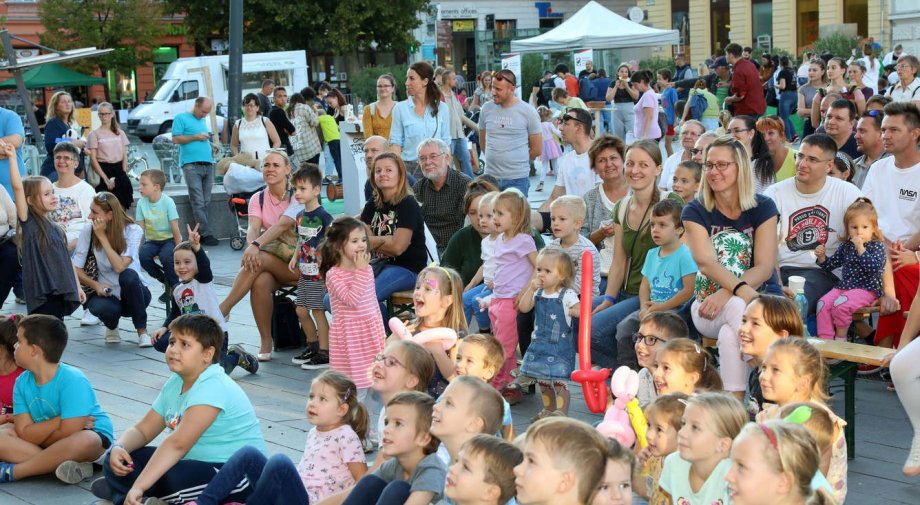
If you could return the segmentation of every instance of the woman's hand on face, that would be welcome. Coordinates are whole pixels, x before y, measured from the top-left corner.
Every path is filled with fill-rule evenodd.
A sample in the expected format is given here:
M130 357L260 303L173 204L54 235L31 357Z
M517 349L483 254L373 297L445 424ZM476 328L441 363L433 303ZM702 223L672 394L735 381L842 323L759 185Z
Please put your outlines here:
M699 316L710 321L716 318L733 295L727 289L721 289L710 295L699 305Z
M109 461L110 467L113 473L117 476L122 477L134 470L133 460L128 452L122 447L113 447L110 452Z
M107 241L106 228L107 230L107 223L104 219L100 218L92 219L92 226L94 235L101 241Z

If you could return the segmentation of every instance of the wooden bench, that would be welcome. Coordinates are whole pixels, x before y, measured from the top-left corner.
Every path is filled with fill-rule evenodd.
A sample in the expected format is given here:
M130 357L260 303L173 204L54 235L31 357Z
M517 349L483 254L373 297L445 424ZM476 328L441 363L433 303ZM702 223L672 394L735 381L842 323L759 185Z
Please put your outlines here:
M396 317L406 321L414 315L414 303L413 299L414 295L414 290L408 290L404 291L394 292L387 301L388 317Z

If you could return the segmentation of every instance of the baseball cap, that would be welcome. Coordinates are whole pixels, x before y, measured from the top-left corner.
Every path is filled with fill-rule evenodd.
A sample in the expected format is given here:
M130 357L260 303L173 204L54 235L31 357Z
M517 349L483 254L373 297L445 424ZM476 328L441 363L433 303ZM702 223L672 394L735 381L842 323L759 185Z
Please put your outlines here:
M714 62L711 67L713 69L720 67L722 67L729 68L730 66L727 60L724 56L722 56L717 58Z

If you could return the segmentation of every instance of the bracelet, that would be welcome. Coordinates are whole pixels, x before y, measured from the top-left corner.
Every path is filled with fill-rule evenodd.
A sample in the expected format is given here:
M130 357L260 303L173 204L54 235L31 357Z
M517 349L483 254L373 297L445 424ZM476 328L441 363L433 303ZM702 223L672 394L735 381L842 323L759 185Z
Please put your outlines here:
M733 296L737 296L737 294L738 290L744 286L748 286L748 283L744 281L741 281L733 288L732 293Z
M262 247L258 240L254 240L249 244L255 246L258 248L260 248Z
M607 301L611 303L611 304L615 304L616 303L616 299L614 296L608 295L605 294L603 297L605 301Z

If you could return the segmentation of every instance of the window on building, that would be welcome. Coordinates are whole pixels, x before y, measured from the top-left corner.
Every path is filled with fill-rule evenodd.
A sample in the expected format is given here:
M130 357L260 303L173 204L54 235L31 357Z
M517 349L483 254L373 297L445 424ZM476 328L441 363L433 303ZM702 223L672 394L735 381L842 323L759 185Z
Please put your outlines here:
M844 24L857 24L857 34L861 37L866 37L870 35L868 32L868 0L849 0L843 2Z
M550 29L554 28L562 23L563 18L559 17L553 18L539 18L539 28L544 29Z
M818 24L818 0L798 0L797 5L798 22L796 27L797 31L797 48L802 48L811 44L817 39L819 31Z
M773 6L771 0L752 0L752 33L753 39L750 44L758 46L765 50L770 50L772 46L773 35L772 28L772 13Z

